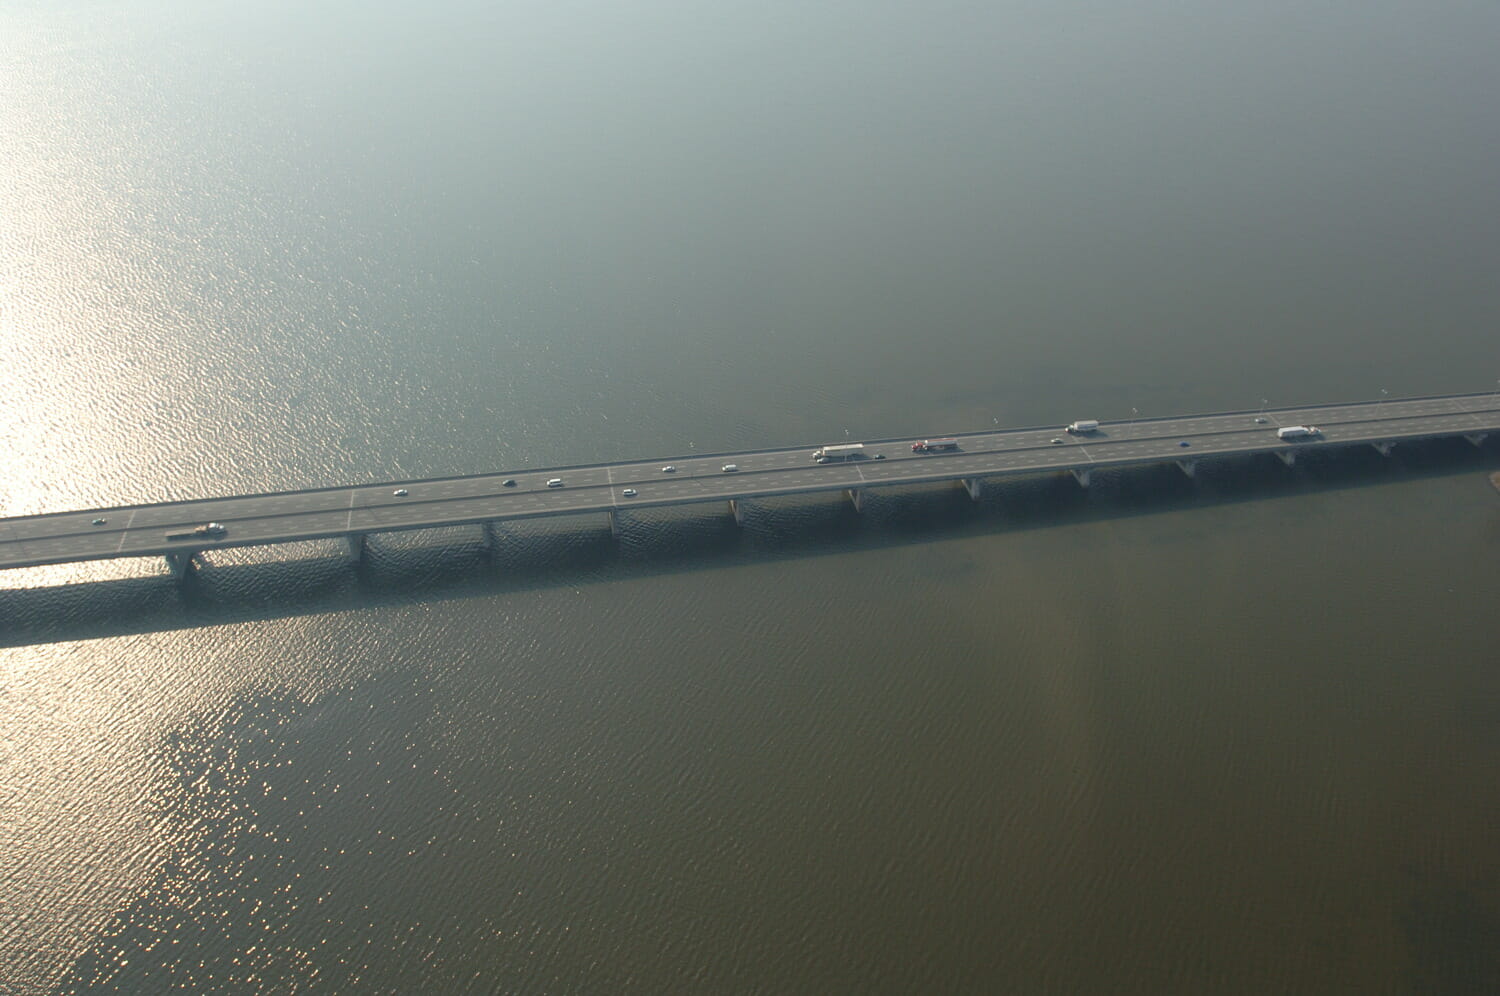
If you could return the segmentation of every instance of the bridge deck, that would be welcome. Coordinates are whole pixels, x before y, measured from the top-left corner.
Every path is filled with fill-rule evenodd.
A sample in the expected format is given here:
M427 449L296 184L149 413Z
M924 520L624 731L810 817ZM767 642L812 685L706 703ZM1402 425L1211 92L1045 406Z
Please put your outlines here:
M1079 471L1172 461L1500 432L1500 396L1490 393L1150 419L1103 424L1097 432L1075 437L1054 426L957 434L959 451L916 455L910 451L911 438L866 441L864 459L818 465L811 460L812 445L729 454L693 455L605 465L542 469L84 510L0 519L0 569L114 558L150 556L391 531L825 491L1074 470ZM1277 427L1312 423L1324 430L1321 438L1297 442L1278 440ZM228 526L223 538L166 539L212 520ZM547 489L547 479L561 477L565 486ZM738 465L738 473L722 472L728 462ZM636 489L636 497L624 497L624 488Z

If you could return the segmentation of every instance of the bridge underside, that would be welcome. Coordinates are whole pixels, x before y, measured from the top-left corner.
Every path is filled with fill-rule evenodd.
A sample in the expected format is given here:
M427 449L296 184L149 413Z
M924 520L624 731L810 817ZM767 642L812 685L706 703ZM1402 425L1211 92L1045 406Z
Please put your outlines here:
M1165 437L1174 452L1169 456L1160 438L1150 455L1128 456L1130 449L1111 449L1109 443L1069 436L1068 447L1033 446L1018 457L996 450L996 461L1011 461L1012 469L984 467L980 452L922 458L905 458L893 452L888 463L863 462L816 470L817 477L804 476L801 470L693 478L681 473L670 481L679 484L702 480L704 486L652 494L647 481L621 499L617 485L586 492L557 492L556 498L572 498L571 502L525 500L509 505L513 491L498 497L494 508L502 514L459 518L458 507L434 498L416 506L386 499L370 507L373 511L422 508L421 517L372 514L361 515L366 524L354 529L329 529L325 513L277 518L278 536L262 539L231 524L230 536L164 545L143 541L151 526L115 527L120 509L100 509L94 527L111 518L110 530L89 531L86 511L0 520L0 544L8 552L0 567L32 567L97 560L163 557L174 578L188 578L216 551L335 539L346 562L359 565L367 561L369 536L478 526L481 546L493 557L499 550L498 533L505 525L531 519L554 520L600 512L612 536L619 537L631 531L631 517L625 511L668 508L724 501L735 524L747 524L747 502L819 494L840 493L858 513L867 512L870 489L892 490L958 484L974 502L983 499L986 480L1071 475L1082 488L1090 487L1098 470L1119 471L1169 463L1194 480L1201 474L1204 462L1272 455L1289 467L1297 465L1299 455L1367 446L1388 457L1398 448L1443 438L1462 439L1477 447L1495 436L1489 428L1470 429L1388 435L1365 431L1361 438L1307 440L1215 450L1199 441L1177 443L1177 434ZM64 516L81 520L75 532L58 533L58 543L39 528ZM220 501L248 502L274 496L248 496L242 499L210 499L188 504L205 511ZM355 524L356 510L351 497L336 519ZM945 466L970 468L967 472L939 473ZM161 510L164 506L132 506L132 510ZM1195 447L1178 456L1175 447Z
M985 493L984 482L989 478L1023 479L1055 477L1059 471L1041 472L1030 471L1021 473L958 477L840 489L854 510L863 513L866 509L868 492L872 490L904 490L959 485L972 501L979 502ZM351 565L361 566L368 557L370 536L387 533L438 531L455 528L450 525L370 532L353 532L334 537L339 547L338 558ZM587 513L570 512L551 516L510 517L486 520L468 524L479 528L481 547L490 560L498 557L507 524L537 519L558 520ZM203 566L203 550L168 552L165 557L173 578L184 581ZM627 516L622 516L619 508L604 509L605 522L612 537L619 539L629 527ZM747 523L747 498L727 500L728 510L735 524L742 527ZM639 509L683 508L712 504L715 498L698 501L634 505ZM1085 489L1090 486L1095 468L1068 468L1060 472L1070 475ZM798 492L766 495L761 497L793 497L831 493L829 489L805 489ZM1171 461L1190 478L1196 476L1198 461ZM1107 468L1116 470L1159 464L1162 460ZM1295 454L1277 453L1290 465Z
M857 512L865 511L868 492L873 489L892 490L958 484L972 500L979 501L984 493L984 481L990 478L1020 479L1053 477L1059 471L1043 472L1028 471L1020 473L938 478L922 482L901 482L885 485L868 485L838 489ZM1096 469L1125 470L1169 463L1181 470L1187 477L1196 479L1201 463L1198 459L1164 461L1158 460L1116 464L1105 467L1071 467L1060 471L1073 477L1081 488L1091 487ZM164 555L172 576L184 581L203 565L203 550L175 550ZM491 559L497 556L506 523L525 520L507 517L468 524L479 527L482 548ZM335 537L340 544L342 560L358 566L367 558L369 532L354 532ZM618 507L605 510L605 521L612 537L620 538L630 526ZM727 500L728 510L736 525L743 526L747 523L747 497ZM642 509L701 506L722 498L668 503L647 503L633 507ZM1295 466L1299 448L1291 447L1270 452L1288 467ZM828 494L831 489L804 489L799 491L765 495L759 497L794 497L798 495ZM1485 442L1486 434L1471 434L1461 437L1478 447ZM1368 444L1384 455L1390 455L1394 442ZM557 520L584 513L569 512L558 515L526 517ZM419 530L388 530L392 532L423 531Z

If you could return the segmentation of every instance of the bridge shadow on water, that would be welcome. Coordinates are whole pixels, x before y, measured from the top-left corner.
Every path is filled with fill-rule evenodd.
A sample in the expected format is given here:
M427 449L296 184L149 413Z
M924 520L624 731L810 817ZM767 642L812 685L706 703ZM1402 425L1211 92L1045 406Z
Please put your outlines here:
M149 576L0 590L0 646L9 647L130 635L505 594L906 546L937 540L1066 526L1408 481L1473 474L1476 488L1489 488L1483 473L1500 468L1500 445L1494 439L1477 448L1459 439L1401 445L1387 458L1366 447L1302 451L1290 470L1273 456L1205 459L1192 479L1170 464L1097 472L1086 491L1067 473L987 480L977 503L954 484L905 486L867 491L865 511L857 514L846 499L823 494L749 502L743 529L717 504L631 512L622 517L622 536L613 538L600 515L553 519L539 525L501 525L493 550L483 545L477 528L371 537L365 559L356 565L337 557L245 563L210 563L177 582L163 569Z

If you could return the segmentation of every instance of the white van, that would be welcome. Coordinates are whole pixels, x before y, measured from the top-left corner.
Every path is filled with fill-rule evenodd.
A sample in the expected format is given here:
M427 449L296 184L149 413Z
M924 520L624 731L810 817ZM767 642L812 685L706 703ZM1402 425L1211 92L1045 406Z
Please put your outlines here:
M562 479L558 478L548 479L546 486L549 488L553 488L562 487L564 483Z
M726 464L722 466L722 472L737 472L739 468L736 464Z

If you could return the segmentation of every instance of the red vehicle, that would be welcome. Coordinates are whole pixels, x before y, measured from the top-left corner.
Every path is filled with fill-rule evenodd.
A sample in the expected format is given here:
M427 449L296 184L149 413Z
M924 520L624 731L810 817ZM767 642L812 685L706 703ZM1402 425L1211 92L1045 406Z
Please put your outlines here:
M959 440L952 438L920 440L913 443L910 449L916 453L922 453L952 451L959 449Z

